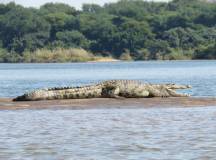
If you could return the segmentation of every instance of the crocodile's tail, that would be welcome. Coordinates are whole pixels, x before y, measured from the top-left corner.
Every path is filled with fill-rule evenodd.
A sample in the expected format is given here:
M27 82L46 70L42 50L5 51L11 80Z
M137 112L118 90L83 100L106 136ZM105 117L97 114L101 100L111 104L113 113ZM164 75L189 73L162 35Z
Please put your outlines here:
M17 97L12 100L14 101L28 101L28 97L27 99L26 94L23 95L19 96L17 96Z
M41 89L37 90L30 92L24 94L13 99L13 101L29 101L40 100L44 100L49 98L50 97L49 95L49 91L46 89Z
M12 100L14 101L28 101L45 100L64 99L74 99L93 98L97 98L101 97L102 88L101 85L95 85L93 86L75 87L69 87L57 88L41 89L31 92L25 94L17 97Z

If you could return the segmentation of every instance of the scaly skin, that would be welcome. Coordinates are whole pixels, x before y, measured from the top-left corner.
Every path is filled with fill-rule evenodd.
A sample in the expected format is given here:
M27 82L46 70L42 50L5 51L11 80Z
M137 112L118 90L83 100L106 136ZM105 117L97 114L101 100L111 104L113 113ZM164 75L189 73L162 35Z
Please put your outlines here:
M95 85L86 86L80 87L69 87L59 88L41 89L28 93L25 94L14 99L14 101L26 101L43 100L66 99L72 99L95 98L116 98L120 97L131 98L136 98L159 97L186 97L190 95L177 93L174 91L177 89L184 89L191 88L191 86L187 85L165 84L155 84L143 83L138 81L130 80L108 80Z

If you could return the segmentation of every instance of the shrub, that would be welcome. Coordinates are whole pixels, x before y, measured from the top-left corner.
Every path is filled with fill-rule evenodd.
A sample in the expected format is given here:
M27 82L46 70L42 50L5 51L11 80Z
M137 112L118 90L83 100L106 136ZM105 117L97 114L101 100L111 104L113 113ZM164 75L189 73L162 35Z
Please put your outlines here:
M130 53L129 50L125 50L125 52L121 54L122 55L118 58L121 60L130 61L134 59L132 58Z
M195 51L194 58L195 59L216 59L216 42L213 44L211 44L207 46L203 46L199 48Z
M166 60L185 60L192 59L192 55L194 51L192 50L182 51L184 50L178 49L172 49L170 53L165 55L164 55L163 59Z
M4 62L5 60L6 50L1 48L0 49L0 62Z

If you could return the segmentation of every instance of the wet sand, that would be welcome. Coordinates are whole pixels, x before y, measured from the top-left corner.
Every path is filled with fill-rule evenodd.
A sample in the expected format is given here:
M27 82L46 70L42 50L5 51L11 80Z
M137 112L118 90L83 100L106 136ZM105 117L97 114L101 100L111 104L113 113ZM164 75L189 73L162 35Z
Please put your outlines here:
M101 109L122 108L137 108L168 107L202 107L215 106L216 108L216 98L195 98L189 97L191 98L147 98L137 99L133 98L129 99L111 99L107 98L89 99L81 99L59 100L38 101L34 101L13 102L12 99L6 98L0 98L0 110L8 110L29 109Z

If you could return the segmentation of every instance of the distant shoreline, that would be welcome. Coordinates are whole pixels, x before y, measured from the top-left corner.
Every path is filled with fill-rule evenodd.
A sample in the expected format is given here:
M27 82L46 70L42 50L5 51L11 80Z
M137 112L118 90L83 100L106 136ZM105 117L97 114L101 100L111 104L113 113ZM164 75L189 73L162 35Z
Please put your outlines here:
M0 62L35 63L77 62L100 61L96 58L111 57L127 61L140 60L177 60L200 59L216 59L216 43L215 39L216 35L215 11L216 3L208 3L216 0L195 0L191 1L181 0L174 0L167 2L156 2L137 0L133 1L127 0L122 0L112 3L108 3L103 6L92 4L83 4L82 10L78 10L67 4L63 3L46 3L38 8L31 8L16 4L15 2L5 3L1 4L0 23ZM100 60L108 62L112 60Z
M86 109L134 109L157 108L176 108L199 107L207 107L211 106L216 107L216 99L215 97L203 98L192 97L182 98L175 98L171 97L173 98L144 98L138 99L134 98L126 99L111 99L107 98L85 99L76 99L60 100L38 101L32 101L14 102L9 98L0 98L0 110L6 110L39 109L72 109L77 110L77 109L81 110Z
M109 57L102 57L104 58L99 58L94 60L86 61L89 62L118 62L123 60L116 59Z
M186 60L188 59L180 60L134 60L130 61L117 59L112 58L114 59L107 58L109 59L105 58L100 58L102 59L94 60L85 61L69 62L0 62L0 64L59 64L57 63L62 64L75 63L73 64L80 63L104 63L102 62L106 63L107 61L107 63L111 62L109 63L116 62L148 62L152 61L157 62L165 62L169 61L172 62L183 61L181 62L188 61L216 61L216 59L190 59Z

